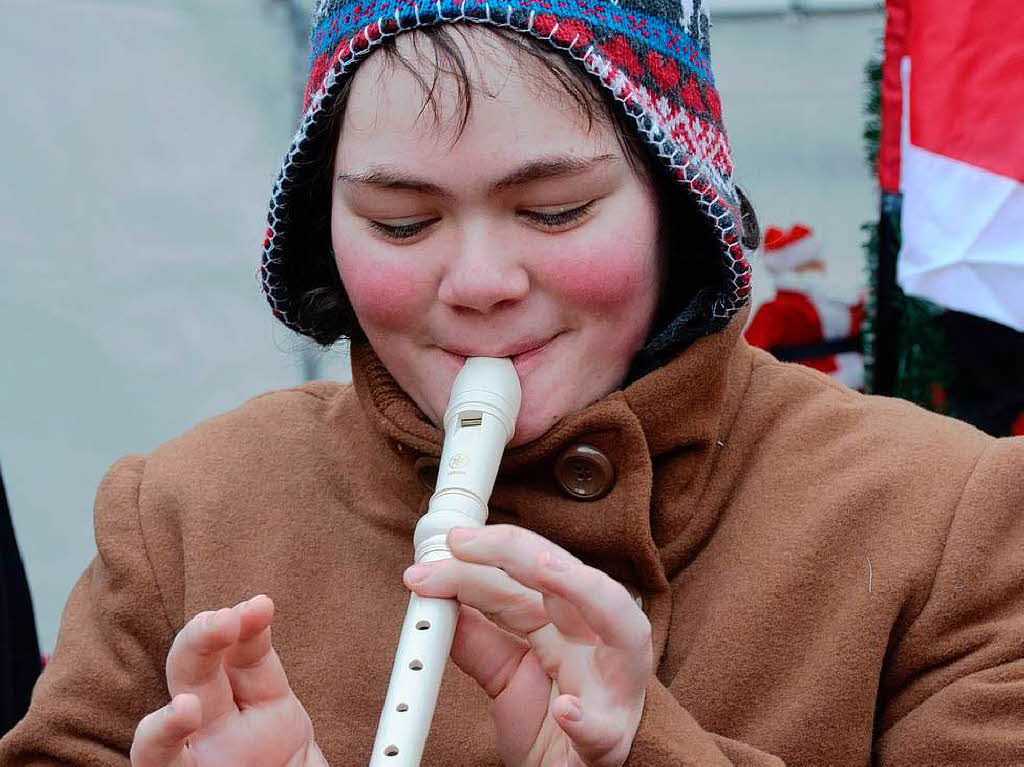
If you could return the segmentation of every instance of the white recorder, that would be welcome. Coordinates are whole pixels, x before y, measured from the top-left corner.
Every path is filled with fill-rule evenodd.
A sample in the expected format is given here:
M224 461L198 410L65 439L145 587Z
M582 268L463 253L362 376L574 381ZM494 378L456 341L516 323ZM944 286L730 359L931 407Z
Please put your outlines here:
M506 444L513 438L521 400L520 382L510 359L476 357L468 359L455 379L444 418L445 436L436 486L425 515L419 521L414 532L415 563L429 562L452 557L445 540L451 527L483 527L488 513L487 505ZM369 764L373 767L414 767L420 764L453 638L459 607L454 599L427 598L411 595Z

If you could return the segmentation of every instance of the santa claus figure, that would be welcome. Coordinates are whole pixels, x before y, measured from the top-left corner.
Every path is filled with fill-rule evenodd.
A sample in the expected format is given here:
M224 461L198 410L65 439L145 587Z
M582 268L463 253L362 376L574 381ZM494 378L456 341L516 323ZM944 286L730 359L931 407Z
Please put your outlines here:
M863 356L861 352L860 333L864 318L864 300L853 303L830 296L824 285L825 269L820 241L806 225L798 224L787 231L772 226L765 231L762 249L763 261L772 275L776 288L776 296L758 308L745 332L747 342L770 352L781 360L798 362L826 373L850 388L862 389L864 380Z

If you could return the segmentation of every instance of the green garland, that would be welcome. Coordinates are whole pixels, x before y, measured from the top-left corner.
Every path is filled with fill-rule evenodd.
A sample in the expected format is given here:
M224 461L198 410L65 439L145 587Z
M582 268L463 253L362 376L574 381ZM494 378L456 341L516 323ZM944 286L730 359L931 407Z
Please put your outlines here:
M945 393L951 374L945 334L941 322L942 308L926 300L907 296L895 285L892 298L896 321L897 345L897 368L894 395L938 412L948 412ZM897 204L882 210L880 220L864 223L861 228L866 236L863 244L868 272L868 296L863 334L863 347L865 362L865 390L871 393L874 389L873 375L875 362L875 320L878 308L879 228L882 224L891 228L892 236L899 240L901 207ZM880 94L882 74L881 57L876 55L869 60L865 68L867 91L863 136L867 161L871 173L875 174L880 136Z

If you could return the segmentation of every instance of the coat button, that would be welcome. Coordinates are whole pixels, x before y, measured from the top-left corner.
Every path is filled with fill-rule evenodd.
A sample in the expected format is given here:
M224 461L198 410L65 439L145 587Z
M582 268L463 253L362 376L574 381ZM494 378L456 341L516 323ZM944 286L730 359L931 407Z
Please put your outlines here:
M428 456L420 456L414 463L413 468L416 475L422 486L427 490L433 492L436 486L438 471L440 463L439 459Z
M613 487L615 474L613 466L605 454L591 445L581 444L571 446L561 454L555 462L554 471L559 485L569 496L579 500L595 500L605 495Z

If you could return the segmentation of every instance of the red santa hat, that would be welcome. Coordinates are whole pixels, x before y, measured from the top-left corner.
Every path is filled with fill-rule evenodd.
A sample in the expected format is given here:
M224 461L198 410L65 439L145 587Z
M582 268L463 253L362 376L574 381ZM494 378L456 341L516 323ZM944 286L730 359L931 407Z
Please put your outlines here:
M762 250L766 267L774 274L788 271L798 266L822 260L823 247L820 240L807 225L797 223L788 231L773 226L768 228L764 234Z

